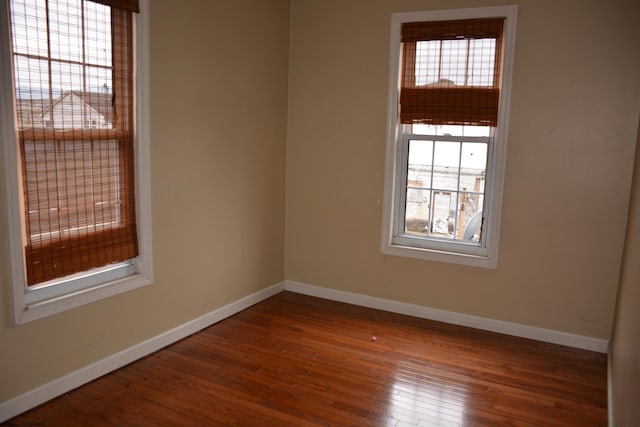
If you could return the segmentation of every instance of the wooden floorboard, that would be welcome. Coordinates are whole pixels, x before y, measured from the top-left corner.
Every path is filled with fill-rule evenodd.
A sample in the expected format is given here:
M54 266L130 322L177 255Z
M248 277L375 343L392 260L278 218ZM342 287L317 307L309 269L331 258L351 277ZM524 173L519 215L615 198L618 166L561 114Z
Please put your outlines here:
M344 304L288 292L283 292L200 332L8 421L6 425L57 426L199 426L222 425L249 426L446 426L607 426L606 355Z

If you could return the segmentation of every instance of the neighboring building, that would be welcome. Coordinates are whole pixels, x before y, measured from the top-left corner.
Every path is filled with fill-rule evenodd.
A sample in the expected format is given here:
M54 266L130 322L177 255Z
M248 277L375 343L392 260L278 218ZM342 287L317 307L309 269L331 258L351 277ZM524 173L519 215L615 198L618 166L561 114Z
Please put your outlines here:
M106 129L111 128L111 120L113 115L112 100L112 95L108 93L87 92L75 91L66 91L58 98L53 103L49 108L45 108L42 113L42 119L44 127L58 129L82 128L83 129Z
M73 91L65 91L50 102L48 93L41 91L33 91L17 90L17 112L18 122L21 128L33 128L66 129L74 128L93 129L110 129L112 125L113 110L112 103L112 94L108 93Z
M48 101L45 99L32 99L28 98L24 99L17 98L17 118L21 128L40 128L44 127L44 123L42 119L42 112L45 106Z

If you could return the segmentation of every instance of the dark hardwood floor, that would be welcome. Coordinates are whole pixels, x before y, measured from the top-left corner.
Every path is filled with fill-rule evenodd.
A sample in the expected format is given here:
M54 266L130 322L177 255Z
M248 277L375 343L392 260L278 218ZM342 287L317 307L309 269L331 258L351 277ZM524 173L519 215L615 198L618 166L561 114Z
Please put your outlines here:
M606 355L404 316L291 293L283 292L211 327L8 421L7 425L54 426L207 426L212 425L267 426L369 425L384 426L605 426L607 421Z

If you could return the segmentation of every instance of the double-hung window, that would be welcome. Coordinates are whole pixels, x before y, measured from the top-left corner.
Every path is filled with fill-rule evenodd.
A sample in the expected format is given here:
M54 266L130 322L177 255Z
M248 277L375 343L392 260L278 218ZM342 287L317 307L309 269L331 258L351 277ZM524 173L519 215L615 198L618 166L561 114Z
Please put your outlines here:
M140 5L136 0L10 0L3 30L9 34L10 46L1 46L11 61L3 61L3 90L4 106L11 98L13 117L3 116L3 138L9 198L17 200L18 207L10 206L12 258L15 317L18 322L32 319L129 289L148 282L150 278L142 276L139 236L137 200L140 161L136 156L146 156L138 143L141 130L136 128L136 94L134 26Z
M394 14L392 18L391 62L385 195L381 251L386 254L494 268L497 262L502 186L505 164L509 98L516 14L515 5L489 8L403 13Z

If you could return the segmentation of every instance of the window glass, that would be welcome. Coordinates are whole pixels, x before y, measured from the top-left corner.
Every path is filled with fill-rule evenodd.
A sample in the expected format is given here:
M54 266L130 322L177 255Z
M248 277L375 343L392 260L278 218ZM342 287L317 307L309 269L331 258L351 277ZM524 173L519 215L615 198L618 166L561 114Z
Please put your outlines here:
M415 78L416 86L434 85L439 83L460 86L492 86L494 82L496 39L463 39L461 40L439 40L421 41L416 43Z
M470 219L477 215L481 217L485 192L488 143L420 140L409 140L409 152L407 166L407 191L404 222L404 232L452 240L471 240L464 235L477 237L481 234L479 229L473 232L467 230Z

